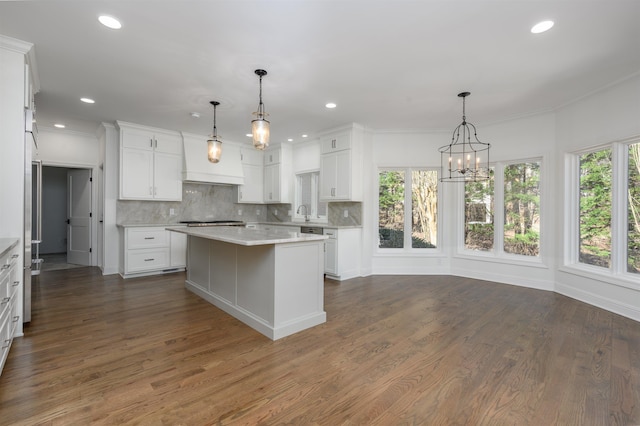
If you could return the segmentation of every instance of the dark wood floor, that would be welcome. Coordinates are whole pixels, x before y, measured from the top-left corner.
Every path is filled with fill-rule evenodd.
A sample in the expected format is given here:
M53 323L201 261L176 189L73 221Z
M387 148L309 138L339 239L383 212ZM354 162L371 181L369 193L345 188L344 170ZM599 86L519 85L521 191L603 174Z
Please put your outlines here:
M0 425L29 424L65 425L88 424L196 425L212 424L375 425L640 425L640 324L557 294L457 277L377 276L339 283L327 281L324 289L328 323L273 342L184 289L184 274L124 280L116 276L102 277L94 267L44 273L34 282L34 317L23 338L16 339L0 381Z

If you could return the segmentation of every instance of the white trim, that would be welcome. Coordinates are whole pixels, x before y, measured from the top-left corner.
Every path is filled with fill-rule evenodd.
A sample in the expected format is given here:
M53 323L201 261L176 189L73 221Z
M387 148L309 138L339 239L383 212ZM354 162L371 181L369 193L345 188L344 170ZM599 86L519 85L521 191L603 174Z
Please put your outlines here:
M530 288L547 291L554 291L554 282L551 280L538 279L520 276L476 270L470 271L469 269L453 267L450 274L452 276L461 276L478 280L483 280L521 287Z
M555 292L603 309L626 317L634 320L640 322L640 310L637 305L633 305L625 303L583 290L564 283L556 283L555 288Z

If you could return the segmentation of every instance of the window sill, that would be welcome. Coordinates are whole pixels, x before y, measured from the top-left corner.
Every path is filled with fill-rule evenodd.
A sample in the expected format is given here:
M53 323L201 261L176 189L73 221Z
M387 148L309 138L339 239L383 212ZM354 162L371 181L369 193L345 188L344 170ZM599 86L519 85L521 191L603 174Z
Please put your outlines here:
M545 269L549 269L548 265L545 264L539 256L533 257L510 255L497 256L491 252L475 252L467 251L465 252L458 252L452 257L459 259L490 262L504 264L536 268Z
M374 254L374 257L421 257L425 258L429 257L438 258L444 258L447 256L439 249L415 249L411 250L405 249L380 249L378 248Z
M614 285L634 290L640 290L640 275L636 278L631 274L621 274L612 272L611 270L597 267L580 264L567 264L558 268L558 271L587 278Z

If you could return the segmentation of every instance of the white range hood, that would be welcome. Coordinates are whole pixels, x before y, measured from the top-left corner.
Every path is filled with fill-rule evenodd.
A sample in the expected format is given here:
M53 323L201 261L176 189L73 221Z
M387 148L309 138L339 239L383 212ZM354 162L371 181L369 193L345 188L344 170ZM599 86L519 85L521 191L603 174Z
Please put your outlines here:
M219 163L209 163L207 155L207 136L195 135L182 132L183 139L184 155L183 182L188 182L227 185L239 185L244 184L244 176L241 160L240 146L227 142L223 143L222 155Z

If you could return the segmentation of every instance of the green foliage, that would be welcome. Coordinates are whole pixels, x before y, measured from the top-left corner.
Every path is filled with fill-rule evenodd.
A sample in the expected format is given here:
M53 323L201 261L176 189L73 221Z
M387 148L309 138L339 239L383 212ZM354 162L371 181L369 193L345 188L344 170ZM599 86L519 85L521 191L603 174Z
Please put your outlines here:
M580 236L580 251L600 259L596 260L591 257L585 257L588 263L608 266L611 248L611 224L612 202L612 149L606 149L582 155L580 159L580 218L579 222Z

